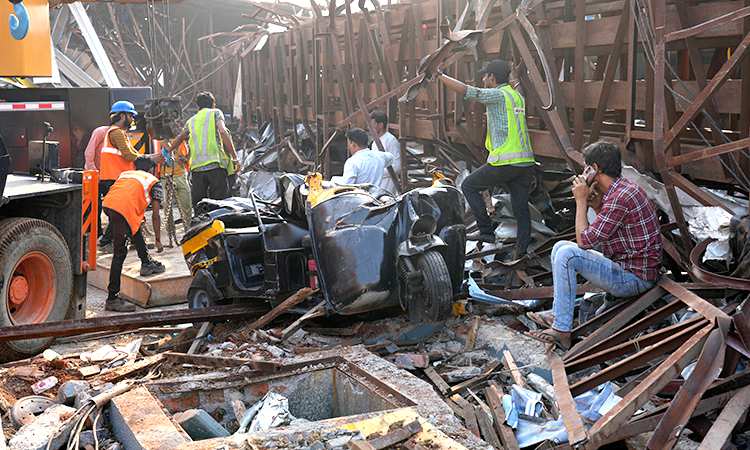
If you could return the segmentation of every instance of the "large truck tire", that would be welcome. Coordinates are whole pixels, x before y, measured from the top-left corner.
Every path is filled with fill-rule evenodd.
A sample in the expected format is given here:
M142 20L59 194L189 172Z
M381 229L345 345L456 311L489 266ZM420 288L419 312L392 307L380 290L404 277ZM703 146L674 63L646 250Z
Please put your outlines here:
M60 232L49 223L41 220L28 218L11 218L0 221L0 326L8 326L59 321L66 319L72 292L72 264L69 250ZM38 354L50 345L54 338L39 338L18 341L0 342L0 361L10 361L24 358Z

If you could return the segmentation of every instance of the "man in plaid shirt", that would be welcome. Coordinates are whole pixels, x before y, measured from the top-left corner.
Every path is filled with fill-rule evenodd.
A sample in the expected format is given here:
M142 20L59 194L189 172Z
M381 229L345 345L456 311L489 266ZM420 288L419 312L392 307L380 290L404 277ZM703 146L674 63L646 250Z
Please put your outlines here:
M527 332L530 337L566 349L570 348L575 296L577 288L576 273L581 275L616 298L624 298L638 295L650 289L658 278L662 259L662 247L660 229L654 206L644 190L633 182L621 176L621 156L619 148L610 142L599 141L588 146L583 153L586 164L584 174L575 178L573 182L573 192L576 202L576 242L557 242L552 251L554 293L553 316L544 316L528 312L529 318L548 330ZM598 214L592 225L588 224L587 211L590 205ZM602 254L592 249L601 242Z

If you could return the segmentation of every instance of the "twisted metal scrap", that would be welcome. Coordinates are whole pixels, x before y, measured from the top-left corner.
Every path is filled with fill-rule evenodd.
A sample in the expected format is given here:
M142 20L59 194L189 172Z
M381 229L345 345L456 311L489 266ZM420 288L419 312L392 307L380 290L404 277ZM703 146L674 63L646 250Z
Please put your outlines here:
M549 103L541 108L547 112L555 107L555 100L554 91L552 87L552 74L550 69L539 38L533 26L530 22L527 17L530 11L529 7L532 0L523 0L516 10L516 18L529 36L538 54L541 61L545 76L549 99Z
M403 102L411 101L427 88L430 82L434 79L434 75L441 64L449 54L468 49L472 50L476 47L479 37L485 30L450 30L450 20L446 17L442 21L440 25L440 30L442 35L447 41L441 45L439 49L426 56L421 60L417 71L418 75L421 79L418 83L410 87L407 91L398 101Z

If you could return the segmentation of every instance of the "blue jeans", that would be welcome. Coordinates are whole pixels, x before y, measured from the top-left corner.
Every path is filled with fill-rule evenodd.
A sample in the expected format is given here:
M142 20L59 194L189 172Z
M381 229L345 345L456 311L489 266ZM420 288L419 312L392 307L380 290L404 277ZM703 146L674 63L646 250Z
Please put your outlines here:
M576 242L556 242L551 254L553 270L554 297L553 306L553 312L555 319L553 327L556 331L571 332L574 318L574 311L577 288L576 273L580 274L590 282L616 297L621 298L636 296L650 289L654 283L642 279L625 269L618 263L614 262L599 252L579 248Z

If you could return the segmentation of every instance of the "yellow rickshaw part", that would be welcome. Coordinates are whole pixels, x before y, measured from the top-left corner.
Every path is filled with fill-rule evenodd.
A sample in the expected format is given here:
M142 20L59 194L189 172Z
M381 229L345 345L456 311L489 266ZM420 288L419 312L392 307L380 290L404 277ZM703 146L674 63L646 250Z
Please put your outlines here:
M221 220L214 220L211 226L189 240L182 245L183 253L184 256L195 252L206 246L209 240L215 236L224 232L225 230L225 226Z

